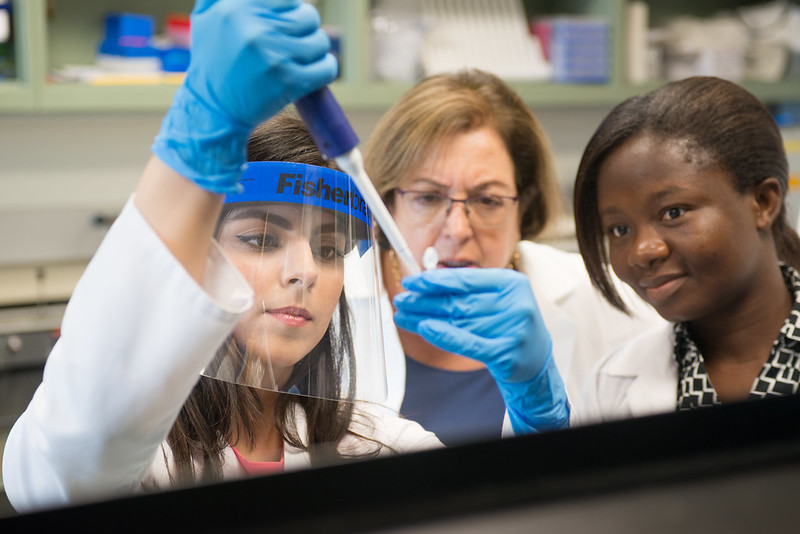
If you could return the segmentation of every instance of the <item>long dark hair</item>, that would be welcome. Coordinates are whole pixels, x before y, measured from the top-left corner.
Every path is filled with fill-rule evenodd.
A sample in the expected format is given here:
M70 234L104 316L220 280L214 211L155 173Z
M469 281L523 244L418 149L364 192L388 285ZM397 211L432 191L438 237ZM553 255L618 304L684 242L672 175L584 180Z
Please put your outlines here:
M667 84L652 92L630 98L614 108L599 126L586 147L577 174L574 196L574 210L579 248L593 283L610 303L624 312L626 307L612 283L607 252L597 204L597 181L600 169L608 156L633 137L652 135L661 139L678 139L687 141L687 153L697 165L720 168L732 174L734 187L741 193L749 191L768 177L775 177L780 184L784 199L788 189L788 163L779 129L768 109L754 96L734 83L714 77L693 77ZM800 238L787 222L785 203L772 225L772 232L778 259L800 269Z
M289 394L278 394L273 416L278 430L287 444L310 453L312 465L340 457L335 445L348 433L353 416L353 400L355 395L354 358L347 302L343 291L340 296L337 315L333 317L327 331L315 348L294 367L290 381L303 382L305 376L327 377L326 384L315 384L315 391L325 391L326 398ZM253 445L256 438L254 428L261 423L262 403L255 389L202 376L181 411L167 438L174 459L175 473L171 473L174 482L179 484L220 479L222 475L222 455L229 443L245 440ZM334 168L334 164L323 159L303 123L295 113L283 112L262 124L253 132L248 144L247 161L287 161ZM299 407L305 414L307 436L301 436L295 416ZM234 342L230 338L221 351L233 351ZM202 465L202 473L195 473L194 464ZM347 384L347 391L341 391L342 384ZM324 367L313 372L309 367ZM225 210L220 220L225 218Z

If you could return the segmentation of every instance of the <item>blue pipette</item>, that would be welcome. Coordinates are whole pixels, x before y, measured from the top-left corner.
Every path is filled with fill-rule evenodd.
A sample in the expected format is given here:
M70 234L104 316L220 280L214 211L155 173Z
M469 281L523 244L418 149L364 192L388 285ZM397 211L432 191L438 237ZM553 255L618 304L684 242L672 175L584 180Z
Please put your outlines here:
M398 257L412 274L420 273L420 269L400 231L367 174L364 168L362 155L358 147L359 140L343 111L328 87L326 86L297 100L295 106L324 157L335 161L342 171L350 175L363 195L376 220Z

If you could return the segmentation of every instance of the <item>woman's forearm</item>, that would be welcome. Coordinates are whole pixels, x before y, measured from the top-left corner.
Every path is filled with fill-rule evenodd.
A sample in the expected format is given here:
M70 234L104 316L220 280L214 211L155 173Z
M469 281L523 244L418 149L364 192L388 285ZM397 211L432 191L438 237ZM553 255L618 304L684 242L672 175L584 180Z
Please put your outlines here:
M134 202L141 213L175 257L198 283L202 282L203 273L209 253L212 237L220 214L224 196L207 191L174 171L154 155L147 164L136 190Z

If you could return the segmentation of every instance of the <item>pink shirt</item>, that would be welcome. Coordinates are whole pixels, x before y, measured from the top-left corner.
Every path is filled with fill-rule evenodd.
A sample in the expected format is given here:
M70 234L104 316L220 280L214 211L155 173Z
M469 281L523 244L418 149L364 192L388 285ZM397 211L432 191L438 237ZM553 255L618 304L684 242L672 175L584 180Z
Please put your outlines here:
M245 471L249 475L262 475L279 473L284 471L284 458L282 454L280 461L269 462L259 461L251 461L244 458L235 447L230 447L232 448L237 459L240 463Z

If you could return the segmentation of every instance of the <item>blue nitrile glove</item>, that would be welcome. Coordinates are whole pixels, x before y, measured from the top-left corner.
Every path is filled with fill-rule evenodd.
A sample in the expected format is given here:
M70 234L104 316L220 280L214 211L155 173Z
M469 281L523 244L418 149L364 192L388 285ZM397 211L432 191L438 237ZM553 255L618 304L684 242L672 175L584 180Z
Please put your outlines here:
M205 189L218 193L236 192L246 154L246 143L253 128L298 98L333 81L339 68L335 59L329 52L330 40L319 28L320 18L315 8L298 0L197 0L191 16L192 56L184 83L178 88L152 147L153 153L174 170L192 180Z
M570 410L563 381L553 362L551 337L543 321L528 279L525 275L508 269L476 268L434 269L403 279L403 286L409 291L395 296L395 322L399 327L417 334L439 348L483 362L496 381L504 399L512 426L516 434L568 427Z

